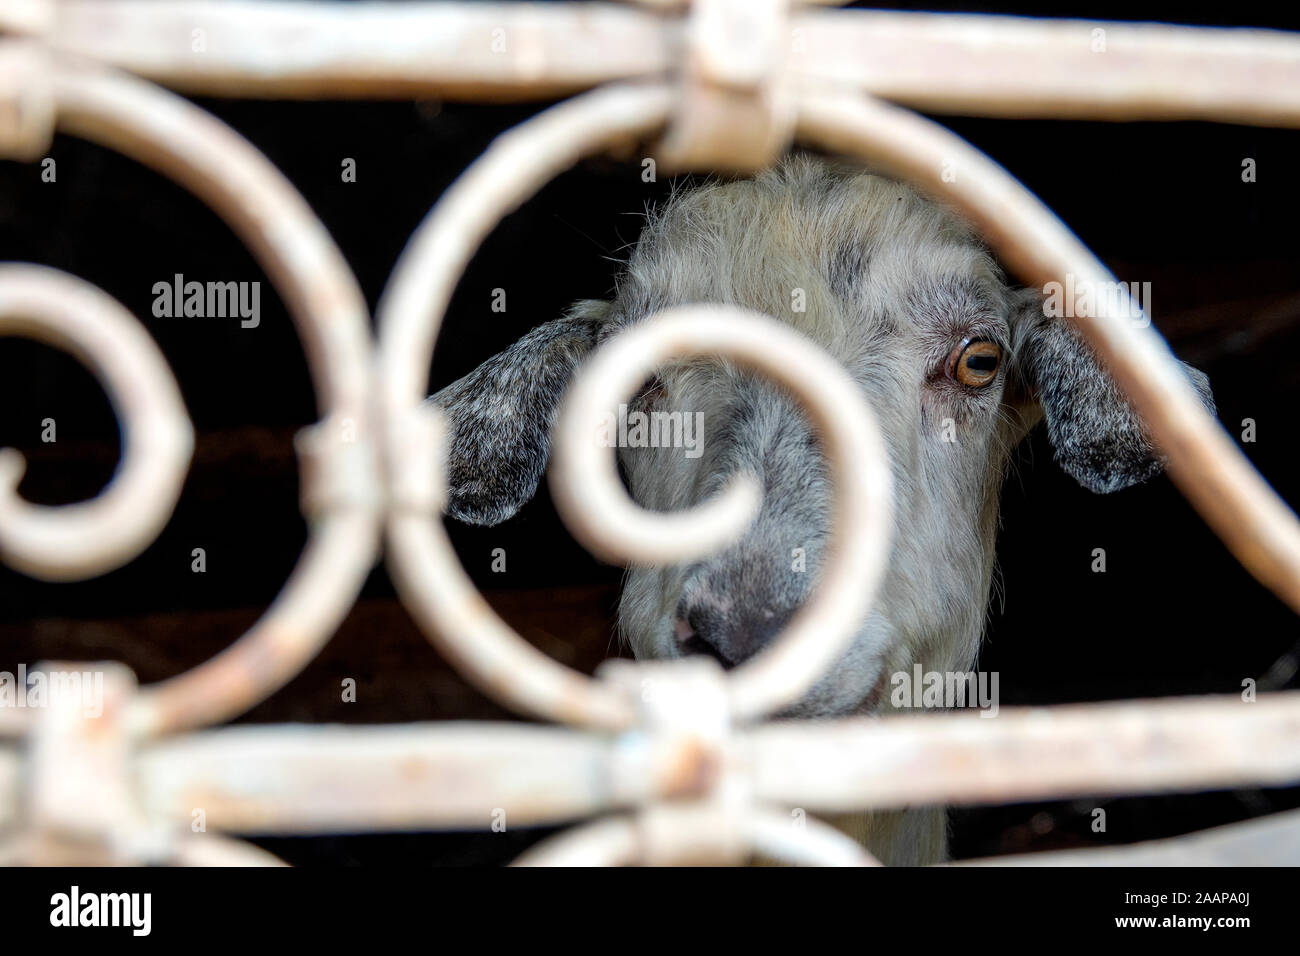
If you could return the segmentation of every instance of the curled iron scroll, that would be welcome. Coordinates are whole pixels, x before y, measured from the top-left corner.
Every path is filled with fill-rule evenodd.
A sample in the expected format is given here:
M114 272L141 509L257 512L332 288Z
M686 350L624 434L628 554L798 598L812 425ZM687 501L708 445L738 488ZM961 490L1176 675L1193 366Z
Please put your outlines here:
M846 373L828 357L777 321L726 307L699 307L649 318L606 344L578 374L557 428L553 481L562 515L579 538L607 558L664 562L698 555L740 534L758 503L754 488L741 480L712 501L682 515L654 515L630 503L614 475L612 451L591 445L592 430L572 423L612 408L655 363L685 354L722 353L776 377L800 400L821 430L838 509L826 576L811 599L772 646L730 675L732 718L748 720L779 709L801 695L841 652L869 606L888 554L891 480L884 447L860 392ZM427 370L439 326L460 272L489 229L548 179L600 145L657 129L666 119L672 93L667 86L615 87L588 93L544 112L500 137L448 190L414 234L395 269L379 308L381 380L387 428L386 467L403 486L443 485L444 475L427 471L431 461L410 458L406 423L435 412L424 404ZM630 728L635 717L623 697L548 658L526 643L488 607L461 568L435 515L397 501L389 516L390 567L402 599L428 635L465 675L504 703L553 720L617 730Z
M306 550L281 594L251 630L218 656L192 670L142 690L133 703L132 723L138 734L156 734L225 720L265 698L298 672L333 633L352 604L377 553L379 494L367 438L370 340L364 300L341 254L302 198L261 153L223 123L182 98L126 74L53 56L38 59L39 70L24 77L49 92L58 129L116 150L176 180L214 208L253 251L284 298L301 336L316 389L321 422L299 439L305 465L304 502L316 508ZM24 527L36 527L12 501L0 508L0 536L18 567L64 578L103 571L127 561L151 542L173 508L188 457L188 426L171 378L152 345L135 342L130 353L117 353L115 345L144 333L101 295L66 276L60 282L75 293L66 306L84 310L77 320L35 300L36 273L8 269L0 296L7 312L26 315L27 333L49 338L63 324L62 342L79 349L110 385L125 436L126 456L119 479L100 497L60 516L60 553L34 563L31 544L13 549ZM110 520L116 522L102 545L78 544ZM114 496L129 494L132 507L148 491L157 497L131 513ZM137 465L136 442L145 442L157 458L149 465ZM88 340L87 333L111 324L117 331ZM15 481L12 455L5 470L10 485ZM137 375L145 377L132 389L126 379ZM345 432L359 436L351 441L335 437ZM48 293L49 275L38 284Z

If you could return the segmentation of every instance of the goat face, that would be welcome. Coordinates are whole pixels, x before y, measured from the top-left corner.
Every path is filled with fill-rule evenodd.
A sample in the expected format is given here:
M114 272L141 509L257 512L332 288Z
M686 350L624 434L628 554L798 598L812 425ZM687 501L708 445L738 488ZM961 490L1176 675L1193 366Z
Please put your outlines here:
M889 569L872 610L842 660L790 712L798 716L826 716L887 708L889 675L922 664L926 670L966 671L975 657L991 583L999 485L1011 448L1043 417L1059 463L1089 489L1105 493L1145 479L1161 468L1141 425L1086 346L1064 323L1044 317L1042 295L1008 286L992 257L963 223L905 186L874 175L797 157L752 180L713 185L679 194L649 221L610 302L581 302L563 319L545 324L433 398L450 415L450 515L488 525L509 517L532 495L545 464L549 431L563 388L589 350L619 330L669 306L721 301L782 318L838 359L859 383L885 434L895 481L895 536ZM626 579L619 626L638 658L707 653L731 667L764 648L814 588L828 533L830 487L813 432L791 398L774 385L718 359L669 365L630 403L631 411L679 413L700 426L693 447L620 447L620 464L632 497L650 510L673 511L701 502L742 469L759 477L765 494L759 516L742 538L722 553L687 567L635 568ZM1208 401L1205 376L1187 369Z

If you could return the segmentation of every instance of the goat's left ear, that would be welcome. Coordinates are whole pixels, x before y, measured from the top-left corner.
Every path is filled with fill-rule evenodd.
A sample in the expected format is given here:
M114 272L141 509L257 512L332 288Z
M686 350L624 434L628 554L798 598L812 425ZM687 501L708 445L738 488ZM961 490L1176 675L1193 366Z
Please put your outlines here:
M1165 462L1152 446L1147 430L1093 350L1067 320L1045 316L1042 295L1035 290L1022 290L1016 294L1016 314L1012 320L1015 361L1011 389L1022 401L1036 404L1046 422L1048 436L1060 466L1086 488L1099 494L1117 491L1153 477L1163 469ZM1206 374L1184 363L1180 363L1211 415L1216 411Z
M595 346L609 311L609 303L586 299L576 304L565 317L537 326L517 342L428 399L446 413L450 429L448 460L448 515L471 524L495 525L511 517L533 496L548 459L550 430L556 417L558 403L575 370Z

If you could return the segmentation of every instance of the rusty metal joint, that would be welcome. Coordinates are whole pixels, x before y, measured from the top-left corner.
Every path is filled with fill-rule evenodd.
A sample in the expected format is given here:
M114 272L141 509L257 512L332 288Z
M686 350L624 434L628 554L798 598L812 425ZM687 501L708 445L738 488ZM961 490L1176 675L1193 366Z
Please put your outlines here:
M0 157L23 161L34 161L46 155L52 142L56 121L56 108L49 52L33 40L0 40Z
M377 513L382 506L382 492L375 447L368 437L368 423L360 416L336 413L316 424L300 430L295 437L295 448L300 462L301 482L300 504L303 514L310 519L326 514L346 510L363 510Z
M19 858L32 865L113 865L142 862L162 862L170 858L170 826L151 825L142 809L132 773L134 740L126 718L137 687L135 676L127 667L115 662L44 663L34 669L27 692L35 709L26 752L27 768L15 843Z
M389 514L417 515L438 521L447 503L447 474L446 470L448 427L442 411L432 404L425 403L415 407L390 411L383 417L386 451L383 463L386 473Z
M672 661L612 660L601 666L597 677L610 683L632 703L640 717L638 728L622 733L615 747L610 771L616 803L640 805L633 819L637 862L647 865L678 865L694 863L738 863L750 853L750 839L745 827L753 791L748 776L737 772L731 759L732 723L726 675L717 662L709 658L691 657Z
M645 661L611 660L602 665L597 674L627 699L639 717L637 727L621 734L614 749L613 780L621 802L688 799L707 796L717 787L724 773L732 726L725 674L716 661L701 656L669 661Z
M655 148L656 159L670 171L705 168L751 173L770 164L788 147L794 133L795 111L785 69L791 40L788 19L790 0L694 0L688 12L678 75L679 98L666 134Z

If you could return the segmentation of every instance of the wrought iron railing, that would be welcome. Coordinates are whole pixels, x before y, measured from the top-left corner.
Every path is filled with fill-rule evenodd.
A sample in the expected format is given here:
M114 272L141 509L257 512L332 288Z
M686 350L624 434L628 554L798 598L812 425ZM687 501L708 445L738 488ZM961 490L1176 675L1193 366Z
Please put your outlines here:
M866 610L889 555L890 483L881 441L860 393L835 362L771 319L723 306L671 310L610 341L583 370L558 423L552 479L556 503L577 538L605 559L676 562L720 548L747 524L758 494L743 483L687 514L651 515L626 498L609 454L582 441L580 423L621 399L655 362L686 354L725 355L787 385L820 429L835 490L834 542L819 589L772 648L726 675L710 660L611 662L590 679L541 654L496 616L469 581L443 530L442 420L423 400L436 332L463 266L500 218L585 154L637 141L671 169L759 169L797 140L866 161L909 180L967 215L1026 283L1109 281L1108 272L1053 214L987 156L904 106L1005 117L1197 119L1300 126L1300 37L1276 32L818 9L781 0L668 0L637 5L11 0L0 11L0 155L38 161L56 130L104 144L174 179L216 210L256 255L292 314L309 360L321 419L297 439L310 540L285 587L258 623L210 662L159 684L138 687L126 667L105 664L104 713L88 719L70 698L38 710L0 708L0 858L22 862L276 862L247 843L190 831L196 807L214 833L311 833L487 827L501 807L515 826L599 819L534 847L521 863L742 861L752 852L803 863L873 863L861 846L823 823L791 826L789 807L825 814L912 804L1042 798L1300 782L1300 691L1264 695L1248 706L1237 697L1007 710L994 722L951 716L801 723L764 720L801 694L843 649ZM191 93L263 97L392 97L523 98L578 94L501 136L440 199L399 259L380 304L376 341L355 279L329 235L290 183L240 135L164 86ZM99 375L121 422L124 460L110 485L92 502L36 507L16 495L22 457L0 452L0 558L44 580L77 580L118 567L144 550L172 514L189 460L193 432L164 358L134 318L101 291L52 268L0 265L0 333L29 336L72 352ZM499 701L550 724L422 724L388 727L251 726L211 729L276 692L322 648L349 610L382 550L402 600L423 631L460 672ZM1082 304L1075 321L1149 424L1178 486L1249 571L1300 612L1300 525L1202 406L1155 332L1125 320L1128 302ZM1296 832L1300 819L1283 814L1267 824ZM1107 851L1129 862L1155 850Z

